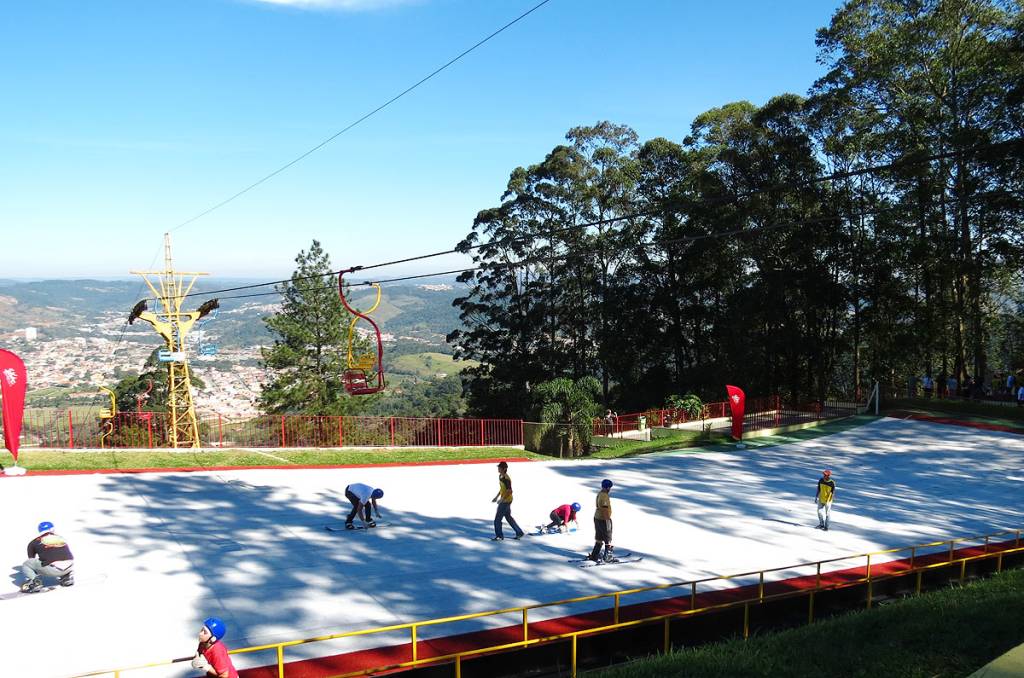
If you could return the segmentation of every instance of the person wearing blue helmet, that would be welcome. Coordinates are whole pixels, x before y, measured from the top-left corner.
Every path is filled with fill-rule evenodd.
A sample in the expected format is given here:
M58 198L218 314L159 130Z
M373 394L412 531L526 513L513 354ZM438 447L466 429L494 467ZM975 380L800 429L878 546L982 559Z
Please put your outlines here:
M595 544L592 551L588 556L589 561L599 562L602 546L604 547L604 560L614 560L612 541L612 514L610 496L610 491L613 486L613 482L607 478L601 481L601 488L596 499L596 509L594 517L595 529Z
M74 562L72 553L65 539L54 532L53 522L45 521L38 524L38 535L28 543L27 550L28 559L23 563L21 570L26 579L20 588L23 593L34 593L44 588L44 577L55 577L61 586L72 586L74 582L73 572Z
M384 495L383 490L360 483L349 484L345 489L345 496L352 503L352 508L346 520L346 529L354 529L353 519L358 515L368 528L376 527L376 523L372 520L371 509L379 520L381 516L377 503Z
M556 529L560 532L564 529L568 532L568 523L572 522L576 523L578 528L577 514L581 509L581 505L577 503L562 505L551 511L549 515L551 522L545 526L544 530L551 531Z
M196 653L191 663L194 669L205 671L205 675L209 678L238 678L238 674L230 658L228 649L222 641L227 631L225 623L217 617L210 617L204 620L198 635L199 642Z

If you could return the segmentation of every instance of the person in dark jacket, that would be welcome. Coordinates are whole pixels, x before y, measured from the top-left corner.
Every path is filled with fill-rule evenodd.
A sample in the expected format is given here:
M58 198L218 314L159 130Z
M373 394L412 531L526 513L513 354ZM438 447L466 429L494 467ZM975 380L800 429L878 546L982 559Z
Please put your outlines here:
M65 539L55 533L53 524L47 520L39 524L37 537L30 541L27 547L28 560L23 563L21 570L27 581L21 585L21 591L28 593L36 592L42 589L44 585L43 577L55 577L61 586L70 586L74 584L73 571L74 562L72 553Z

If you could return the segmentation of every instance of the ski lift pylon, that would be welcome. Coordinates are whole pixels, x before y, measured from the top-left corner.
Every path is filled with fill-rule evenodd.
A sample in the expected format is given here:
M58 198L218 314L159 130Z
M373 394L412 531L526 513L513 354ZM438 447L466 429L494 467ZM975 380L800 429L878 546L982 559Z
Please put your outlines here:
M362 312L352 307L346 298L343 278L345 271L341 271L338 276L339 297L344 307L353 317L349 325L347 367L343 374L343 386L349 395L367 395L383 391L385 387L385 378L383 364L383 346L381 333L379 327L367 314L375 310L381 301L381 289L379 284L374 284L377 294L376 301L368 311ZM359 354L355 354L354 338L356 325L359 320L365 320L372 328L376 341L376 355L372 351Z

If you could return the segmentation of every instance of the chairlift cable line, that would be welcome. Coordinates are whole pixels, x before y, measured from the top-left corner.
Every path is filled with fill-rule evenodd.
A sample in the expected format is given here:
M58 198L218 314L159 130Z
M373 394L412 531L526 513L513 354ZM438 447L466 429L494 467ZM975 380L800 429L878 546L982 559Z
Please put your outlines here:
M824 175L804 181L758 188L748 192L713 201L707 206L716 207L763 193L859 176L910 165L925 163L994 148L1010 148L1024 142L1024 138L1016 137L1008 140L981 145L962 151L950 151L924 156L912 156L881 165L876 165ZM329 273L298 277L207 291L194 292L187 296L208 296L225 292L238 291L336 275L340 273L353 273L453 254L465 253L489 246L506 246L519 242L534 240L534 236L512 237L504 241L480 243L462 248L458 247L442 251L367 265L350 267ZM676 212L680 211L661 208L565 226L545 233L553 235L575 230L610 224L631 219L664 215L667 211ZM707 234L701 237L721 237L734 234L738 231L730 231L717 234ZM850 213L846 217L877 213L878 212ZM787 223L794 225L814 222L803 220ZM695 239L695 237L682 238L680 242ZM901 209L901 205L884 209ZM351 283L355 285L364 285L369 283Z
M644 248L666 247L685 243L731 236L755 235L778 229L877 215L917 207L910 205L890 205L884 207L848 213L823 215L804 219L779 222L753 228L742 227L726 230L652 241L643 245ZM579 254L579 251L553 257L547 253L510 262L483 265L429 273L348 283L353 287L390 283L484 270L496 270L504 268L515 268L543 261L552 261L563 260ZM221 297L222 301L227 300L279 295L283 292L279 290ZM295 280L305 280L333 277L342 272L347 273L352 269L343 270L302 277ZM312 287L310 291L328 291L336 289L333 285L326 287ZM278 283L264 283L260 285L235 288L239 290ZM1022 191L1009 191L1002 194L1024 195ZM621 220L629 217L620 217L614 220ZM291 280L278 281L285 284Z
M398 94L280 167L247 186L229 197L171 228L168 232L173 232L196 221L228 204L303 160L330 143L340 136L410 93L495 37L522 20L552 0L543 0L482 39Z

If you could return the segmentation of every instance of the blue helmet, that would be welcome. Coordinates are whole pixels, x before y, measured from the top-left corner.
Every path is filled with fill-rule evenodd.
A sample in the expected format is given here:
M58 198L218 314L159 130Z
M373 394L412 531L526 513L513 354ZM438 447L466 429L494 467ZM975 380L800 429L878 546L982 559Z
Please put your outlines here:
M54 527L53 523L48 521L44 521L38 524L38 532L41 533L52 531Z
M571 508L573 512L578 512L581 510L581 506L579 503L575 502L571 504Z
M218 618L211 617L204 620L203 625L211 634L211 641L218 641L222 639L226 633L226 626L223 621Z
M371 498L375 499L379 499L383 498L384 494L382 489L377 488L373 490L371 494Z
M602 489L609 489L613 487L613 482L609 479L606 479L602 480L601 485Z

